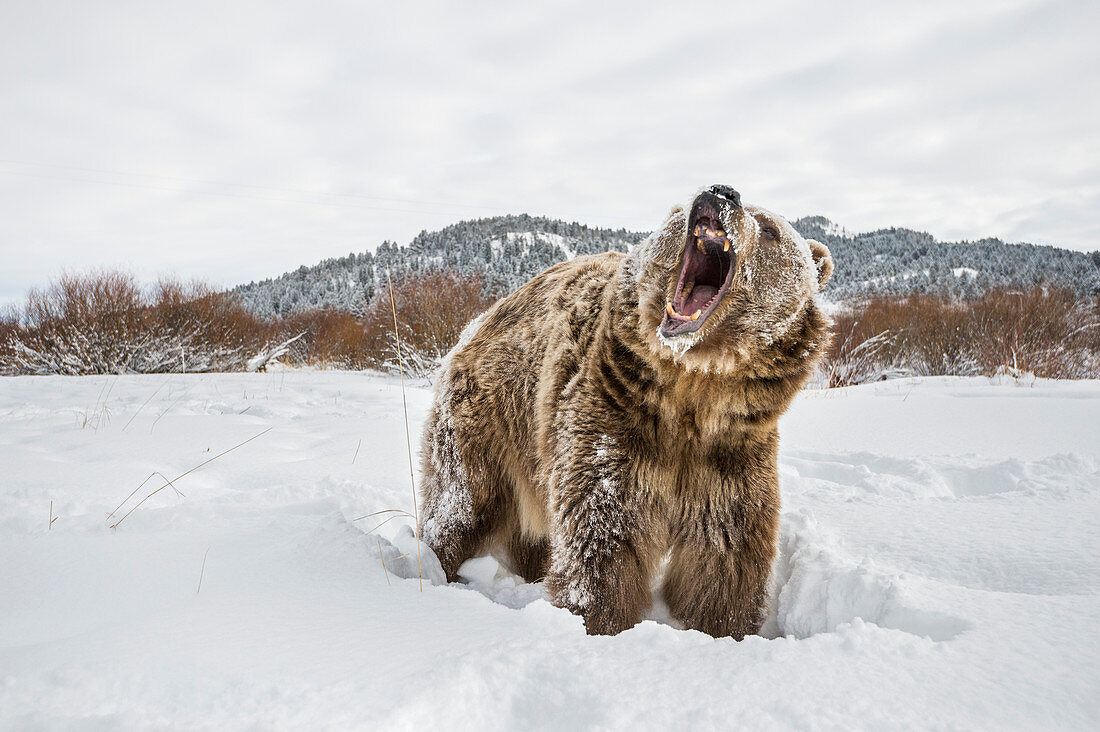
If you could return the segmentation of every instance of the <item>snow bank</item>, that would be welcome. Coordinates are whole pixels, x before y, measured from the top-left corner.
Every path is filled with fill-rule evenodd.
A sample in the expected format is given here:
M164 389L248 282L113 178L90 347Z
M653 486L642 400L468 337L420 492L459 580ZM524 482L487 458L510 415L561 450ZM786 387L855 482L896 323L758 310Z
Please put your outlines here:
M673 627L659 601L647 621L615 638L587 637L579 619L548 604L541 584L525 584L485 557L462 567L465 584L446 585L435 558L421 545L424 589L417 580L417 542L402 511L412 512L400 390L396 380L333 372L88 378L28 377L0 381L0 728L414 728L497 729L538 728L1094 728L1100 716L1100 646L1092 629L1100 619L1100 384L926 378L804 394L781 424L781 477L785 511L769 621L763 635L739 643ZM415 437L429 401L427 389L409 389ZM156 474L176 479L111 529L107 527L163 482Z

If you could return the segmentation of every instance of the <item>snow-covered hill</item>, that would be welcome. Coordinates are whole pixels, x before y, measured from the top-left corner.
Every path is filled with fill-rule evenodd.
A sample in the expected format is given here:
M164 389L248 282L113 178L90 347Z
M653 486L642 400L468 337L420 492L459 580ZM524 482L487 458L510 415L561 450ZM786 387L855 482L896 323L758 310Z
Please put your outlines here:
M422 231L407 247L384 241L375 252L354 253L290 272L271 279L237 287L233 291L248 308L262 316L285 315L313 308L323 307L360 312L384 283L388 271L396 278L403 273L439 269L480 277L487 290L495 294L502 294L513 290L550 265L581 255L613 250L625 251L644 237L641 233L590 227L578 223L523 215L463 221L433 232Z
M892 228L856 234L846 231L824 217L804 217L792 223L803 235L821 240L830 247L836 267L826 295L834 301L877 295L903 296L918 293L929 293L960 297L979 296L995 288L1065 287L1083 294L1100 294L1100 251L1089 254L1056 247L1006 243L994 238L957 242L936 241L930 234L903 228Z
M580 255L612 250L623 251L646 236L640 233L589 227L573 222L521 215L463 221L435 232L422 232L406 247L384 242L374 253L363 252L302 267L274 278L239 286L233 290L246 306L261 316L284 315L320 307L360 312L385 280L387 268L394 274L436 268L480 276L490 291L499 294L513 290L550 265ZM805 236L821 239L832 249L836 269L825 295L835 301L874 295L903 295L926 292L964 297L975 296L1000 287L1028 288L1040 285L1064 286L1082 293L1100 293L1100 251L1089 254L1046 246L1011 245L992 238L973 242L939 242L927 233L897 228L854 234L825 218L816 215L792 222Z
M1095 729L1100 712L1100 448L1100 382L994 383L980 378L907 380L803 394L782 422L783 536L767 636L735 642L670 627L657 606L650 620L616 637L588 637L579 619L546 603L541 586L520 584L486 558L466 564L469 584L418 588L414 545L403 515L383 525L386 509L412 510L400 390L397 381L351 373L291 372L267 374L8 378L0 385L0 729L294 728L427 729L573 729L824 728ZM419 386L408 391L414 442L430 396ZM109 526L165 481L175 481L134 510L113 530Z

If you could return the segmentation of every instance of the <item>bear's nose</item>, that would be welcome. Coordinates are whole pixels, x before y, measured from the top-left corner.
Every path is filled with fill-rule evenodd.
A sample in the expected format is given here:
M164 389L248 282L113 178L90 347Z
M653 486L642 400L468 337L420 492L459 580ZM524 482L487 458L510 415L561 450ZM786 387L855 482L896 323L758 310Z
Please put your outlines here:
M741 207L741 200L739 192L729 186L717 184L711 186L708 192L731 203L737 207Z

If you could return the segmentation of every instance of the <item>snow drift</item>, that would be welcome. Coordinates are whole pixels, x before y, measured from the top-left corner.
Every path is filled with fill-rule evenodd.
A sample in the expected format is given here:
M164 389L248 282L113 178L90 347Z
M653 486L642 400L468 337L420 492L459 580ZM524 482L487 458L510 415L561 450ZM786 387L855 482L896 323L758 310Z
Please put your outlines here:
M423 552L424 590L416 579L416 542L405 516L375 512L412 509L400 392L396 382L347 372L253 374L10 378L0 383L0 728L149 728L330 727L500 729L528 728L811 727L1094 728L1100 715L1100 647L1093 629L1100 618L1100 383L959 379L906 380L803 394L780 424L784 526L765 635L737 643L671 627L658 602L648 621L615 637L588 637L579 618L549 605L539 584L522 584L487 557L464 565L465 584L443 585L431 555ZM175 477L252 437L257 438L175 481L110 530L104 518L152 473ZM415 436L430 395L414 387L408 393ZM163 482L153 478L128 502L126 510Z

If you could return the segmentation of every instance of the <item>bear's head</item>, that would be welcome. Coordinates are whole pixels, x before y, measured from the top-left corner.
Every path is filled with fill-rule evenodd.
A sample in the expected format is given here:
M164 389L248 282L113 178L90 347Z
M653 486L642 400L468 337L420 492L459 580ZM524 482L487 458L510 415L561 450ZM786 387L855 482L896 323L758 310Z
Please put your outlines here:
M803 238L786 220L759 207L742 204L739 193L728 186L716 185L698 191L687 208L675 207L662 227L636 249L631 260L638 289L639 326L660 357L672 358L687 367L721 371L771 358L778 343L810 356L823 347L829 320L816 308L815 297L831 276L833 263L828 249L818 241ZM815 343L790 343L801 334ZM806 318L814 319L814 327L807 327Z

